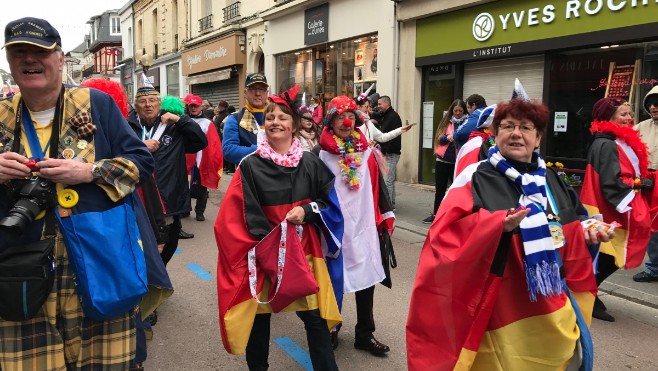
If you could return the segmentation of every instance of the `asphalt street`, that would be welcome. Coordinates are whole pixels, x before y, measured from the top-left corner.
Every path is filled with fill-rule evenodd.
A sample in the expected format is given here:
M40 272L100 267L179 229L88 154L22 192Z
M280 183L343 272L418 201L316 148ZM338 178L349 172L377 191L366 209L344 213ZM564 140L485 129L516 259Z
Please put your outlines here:
M213 225L223 193L232 176L225 175L219 190L211 192L205 222L198 222L192 217L183 219L184 230L195 234L195 238L179 241L179 251L169 264L168 269L175 288L175 294L158 309L159 319L148 347L149 355L145 365L146 370L247 370L244 356L229 355L223 348L219 331L215 274L217 253ZM420 223L430 210L433 194L428 187L397 184L397 227L393 239L399 267L393 270L393 289L378 285L375 292L375 304L376 338L390 346L391 350L387 357L379 358L353 348L355 316L354 295L346 295L343 306L343 327L339 336L340 344L335 354L340 370L406 370L405 330L410 294L420 253L428 226ZM630 287L624 281L629 273L625 273L616 279L620 287L641 292L644 299L637 301L638 293L629 298L609 290L614 295L603 293L603 299L617 321L610 323L594 320L592 331L595 344L595 370L658 370L658 358L656 354L656 342L658 338L658 306L651 305L658 296L658 283L645 284L637 289ZM271 370L311 370L303 324L294 313L282 313L273 315L269 361ZM230 232L219 229L219 235Z

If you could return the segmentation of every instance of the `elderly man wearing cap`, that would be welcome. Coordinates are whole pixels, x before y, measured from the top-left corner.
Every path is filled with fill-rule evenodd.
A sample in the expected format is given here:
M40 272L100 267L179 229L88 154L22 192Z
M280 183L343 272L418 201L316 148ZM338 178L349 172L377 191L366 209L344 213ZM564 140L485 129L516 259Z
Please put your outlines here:
M0 157L0 214L5 215L13 205L6 191L34 174L55 184L57 189L67 188L71 194L77 193L79 199L74 206L76 211L84 210L103 211L122 204L141 180L146 180L153 169L153 159L146 148L130 129L113 99L106 94L94 89L62 86L62 73L64 60L59 33L45 19L23 18L8 23L5 29L5 49L11 72L21 92L0 103L0 136L3 147ZM45 302L33 317L14 322L0 319L0 370L118 369L128 369L131 360L135 355L135 312L131 310L109 321L99 322L87 317L76 291L72 270L61 232L57 232L54 250L54 283ZM45 223L30 220L15 246L23 246L44 238L42 232L54 223L54 206L45 205ZM0 252L12 246L4 234L0 240ZM29 158L37 160L33 168L26 166Z
M244 94L247 102L245 107L234 114L228 116L224 125L223 138L223 154L225 159L234 164L239 164L242 159L256 150L257 146L257 136L259 128L263 123L264 111L267 100L269 86L265 75L260 73L251 73L246 77Z
M179 238L193 238L194 234L188 234L183 231L180 219L182 215L191 212L185 153L197 153L208 145L205 134L197 123L187 115L163 109L163 105L159 92L147 84L137 89L135 101L135 109L129 116L128 121L135 132L142 140L152 154L156 164L155 177L166 212L169 237L161 254L163 260L166 265L172 257L177 247ZM175 97L177 103L182 107L182 103ZM164 97L165 101L174 97Z

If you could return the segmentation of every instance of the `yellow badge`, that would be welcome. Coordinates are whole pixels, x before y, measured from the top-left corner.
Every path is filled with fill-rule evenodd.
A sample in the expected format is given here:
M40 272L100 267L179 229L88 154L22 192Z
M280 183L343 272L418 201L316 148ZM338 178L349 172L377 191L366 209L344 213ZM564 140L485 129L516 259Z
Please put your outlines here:
M79 195L75 190L66 188L68 189L64 189L57 194L58 203L61 207L69 209L73 207L78 203L79 199Z
M565 245L565 238L563 232L562 226L560 223L554 222L549 222L548 224L552 239L553 244L556 249L558 249L563 246Z
M88 142L84 140L79 140L77 144L77 148L81 149L82 150L86 149L88 145Z
M75 151L71 148L67 148L62 151L62 155L64 159L72 159L75 155Z

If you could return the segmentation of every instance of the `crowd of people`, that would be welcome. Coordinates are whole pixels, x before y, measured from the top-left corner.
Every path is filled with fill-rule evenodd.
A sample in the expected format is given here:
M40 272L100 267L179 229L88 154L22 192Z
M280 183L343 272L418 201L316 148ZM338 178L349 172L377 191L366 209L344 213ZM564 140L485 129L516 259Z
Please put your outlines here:
M339 348L344 294L355 294L354 348L382 358L392 349L375 337L374 293L377 283L392 288L390 269L396 265L391 240L395 219L395 176L401 152L401 135L411 129L394 109L389 96L366 92L356 97L335 96L325 105L320 96L299 100L300 85L274 95L264 73L248 73L244 86L245 106L237 110L224 101L213 104L197 95L163 97L145 80L136 92L131 112L120 83L94 78L77 87L61 84L64 59L59 32L43 19L25 18L8 23L5 33L7 59L20 93L0 102L0 260L10 280L0 280L0 292L38 309L33 313L0 303L0 370L43 369L142 369L147 356L146 338L157 321L157 307L174 293L166 269L181 239L194 237L182 230L182 221L194 209L196 221L204 222L209 189L217 189L223 173L233 173L213 225L218 251L216 278L220 329L224 348L231 354L245 354L249 370L268 370L271 314L294 311L304 324L314 370L338 370L334 350ZM658 87L647 93L642 105L651 118L635 125L629 102L620 98L604 97L593 105L592 137L582 191L576 193L543 158L538 150L549 123L549 108L529 98L517 79L512 99L489 106L480 94L454 100L438 124L434 140L436 193L431 215L421 222L432 225L421 253L406 326L408 369L575 369L592 370L594 349L588 328L593 318L615 321L597 295L597 287L616 270L638 268L648 251L646 269L632 278L639 282L658 281L658 228L652 224L658 207L654 187L658 150ZM102 213L122 206L134 211L117 225L138 225L148 292L136 306L134 302L112 318L92 316L79 285L87 276L69 261L77 257L67 242L74 238L84 240L84 231L67 232L53 223L88 212ZM45 262L51 266L51 277L42 287L18 290L9 283L23 269L20 247L46 241ZM39 192L22 187L28 178L41 187ZM9 224L12 217L23 220L18 227ZM89 227L102 232L103 224Z

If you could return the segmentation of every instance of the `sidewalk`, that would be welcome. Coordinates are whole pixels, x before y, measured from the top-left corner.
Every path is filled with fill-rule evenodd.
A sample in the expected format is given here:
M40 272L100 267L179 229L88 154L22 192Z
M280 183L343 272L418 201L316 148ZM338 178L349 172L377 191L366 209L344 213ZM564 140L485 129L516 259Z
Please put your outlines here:
M428 186L396 182L396 227L421 235L426 236L430 225L422 224L422 219L426 218L432 211L434 199L434 186ZM646 283L637 283L632 280L632 276L644 269L644 264L640 267L629 271L621 270L609 277L600 287L600 291L644 305L658 309L658 282Z

